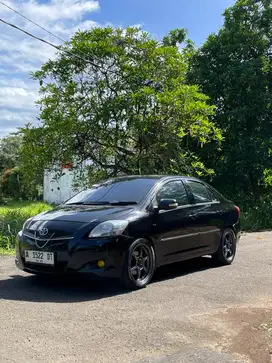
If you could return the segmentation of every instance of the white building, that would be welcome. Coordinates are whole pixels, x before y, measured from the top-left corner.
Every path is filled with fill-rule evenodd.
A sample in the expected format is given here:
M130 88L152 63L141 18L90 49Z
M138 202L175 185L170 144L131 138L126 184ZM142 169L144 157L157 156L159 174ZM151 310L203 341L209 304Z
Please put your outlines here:
M76 194L81 190L84 189L84 185L86 180L84 176L84 169L88 163L88 161L82 165L83 174L82 172L82 179L82 186L74 188L74 180L77 175L78 170L72 170L68 168L62 168L63 175L57 178L55 172L47 170L44 173L43 194L43 198L45 202L52 204L60 204L64 202L69 199Z

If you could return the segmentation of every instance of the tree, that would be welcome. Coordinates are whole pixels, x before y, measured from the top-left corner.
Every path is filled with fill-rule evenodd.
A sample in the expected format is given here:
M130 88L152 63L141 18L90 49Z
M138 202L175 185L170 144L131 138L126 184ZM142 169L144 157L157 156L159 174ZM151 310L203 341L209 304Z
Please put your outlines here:
M11 134L4 138L0 139L0 202L2 197L23 198L36 198L39 196L42 183L43 175L37 175L32 169L35 164L31 165L31 160L29 160L27 165L28 171L23 167L22 162L21 150L23 139L21 134ZM25 149L28 146L24 145ZM32 170L30 173L29 170Z
M215 153L212 145L203 149L202 157L208 165L213 165L217 174L216 181L225 191L238 194L253 195L258 199L264 190L265 184L271 182L272 161L271 157L272 149L272 73L271 68L272 30L271 26L272 16L272 4L270 0L238 0L235 5L227 9L224 14L225 20L224 25L217 34L210 35L205 43L196 53L192 59L188 78L190 82L199 84L202 91L210 97L210 102L216 105L215 115L213 121L222 129L225 140L220 153Z
M119 174L173 173L200 174L209 172L191 149L191 144L200 146L213 140L217 142L222 139L220 131L209 119L213 112L213 107L207 104L207 97L199 91L197 86L186 84L189 52L187 48L183 51L179 51L177 42L186 40L184 30L173 31L162 43L152 39L149 34L137 28L117 29L106 27L76 33L70 42L65 43L56 60L51 60L44 64L41 69L33 74L34 79L39 80L41 86L40 113L41 127L34 127L30 125L23 129L24 139L22 156L28 173L62 163L71 162L75 165L90 158L93 167L100 175L115 176Z
M10 135L6 137L1 139L0 140L0 172L4 170L5 169L13 168L17 166L20 153L20 149L22 141L22 137L19 135Z
M22 141L22 137L19 135L13 134L1 139L0 140L0 203L1 203L3 196L19 196L20 185L19 180L19 173L17 168L20 153L20 149Z
M6 197L19 198L24 196L21 184L20 175L20 171L18 167L11 169L7 169L3 172L2 179L0 184L0 188L1 194L2 194Z

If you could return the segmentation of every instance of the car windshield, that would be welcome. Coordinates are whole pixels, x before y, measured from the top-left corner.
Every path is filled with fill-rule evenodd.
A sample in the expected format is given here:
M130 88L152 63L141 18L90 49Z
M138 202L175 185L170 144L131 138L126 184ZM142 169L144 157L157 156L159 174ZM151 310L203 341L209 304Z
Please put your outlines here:
M64 204L74 204L137 204L141 202L157 181L157 179L151 178L130 178L128 179L115 179L104 182L93 186L89 189L83 191L79 193L70 199Z

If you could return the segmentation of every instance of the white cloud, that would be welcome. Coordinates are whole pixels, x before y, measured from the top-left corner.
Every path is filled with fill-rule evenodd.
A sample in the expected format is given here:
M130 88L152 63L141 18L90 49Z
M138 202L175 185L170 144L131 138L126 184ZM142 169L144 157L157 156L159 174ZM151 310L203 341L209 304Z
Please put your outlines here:
M56 33L67 36L70 36L79 30L83 31L88 30L97 26L99 24L96 22L91 20L88 20L84 21L75 25L75 26L68 28L63 25L65 24L57 24L50 30L54 33Z
M2 76L0 76L0 88L5 87L20 87L26 89L33 90L37 91L38 87L38 86L36 83L32 82L27 82L22 79L18 78L6 78Z
M18 87L1 87L0 90L0 107L7 107L11 109L22 109L26 110L30 109L34 109L35 102L37 98L37 93L33 91L30 91L26 89ZM2 111L0 111L0 115L2 115Z
M99 10L99 2L92 0L51 0L46 3L38 1L32 0L22 0L21 2L11 1L5 1L6 4L11 7L17 11L39 23L46 23L58 21L62 19L69 20L80 20L87 13ZM3 14L8 15L10 10L6 7L0 12Z
M18 127L22 127L28 123L33 123L33 121L35 121L36 114L35 110L28 110L28 111L20 109L18 112L15 112L14 109L1 109L0 122L0 137L2 137L8 134L9 133L14 132L16 131Z
M35 122L38 115L38 111L35 102L38 98L38 86L37 82L30 79L29 73L40 68L41 65L49 59L54 58L56 50L48 45L31 38L24 34L4 24L0 23L0 137L10 132L16 131L16 127L20 127L27 122ZM99 2L95 0L50 0L46 2L42 0L5 0L5 3L63 39L68 40L70 36L78 30L86 30L98 25L98 24L90 19L90 14L95 11L99 10ZM35 35L51 42L57 45L62 44L59 40L34 25L0 4L0 14L3 19L18 26Z
M18 129L19 125L18 124L17 128L12 127L8 127L2 128L2 125L0 121L0 138L4 137L11 133L13 133L17 131L18 131Z
M7 109L3 109L2 111L1 109L1 119L2 119L10 123L14 122L17 123L18 121L24 124L29 122L33 121L33 112L21 111L18 119L18 115L11 111Z
M21 8L27 16L44 21L50 21L50 22L62 19L72 19L76 20L81 19L84 14L86 13L95 11L99 9L99 5L98 1L88 1L80 0L82 1L66 0L53 0L46 4L42 4L36 1L28 1L22 4Z

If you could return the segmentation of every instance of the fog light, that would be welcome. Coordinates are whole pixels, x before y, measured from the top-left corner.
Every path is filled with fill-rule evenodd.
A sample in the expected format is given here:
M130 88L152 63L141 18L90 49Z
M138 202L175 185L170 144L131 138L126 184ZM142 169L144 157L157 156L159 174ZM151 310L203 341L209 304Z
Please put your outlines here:
M101 260L99 260L97 264L99 268L103 268L105 265L105 261Z

